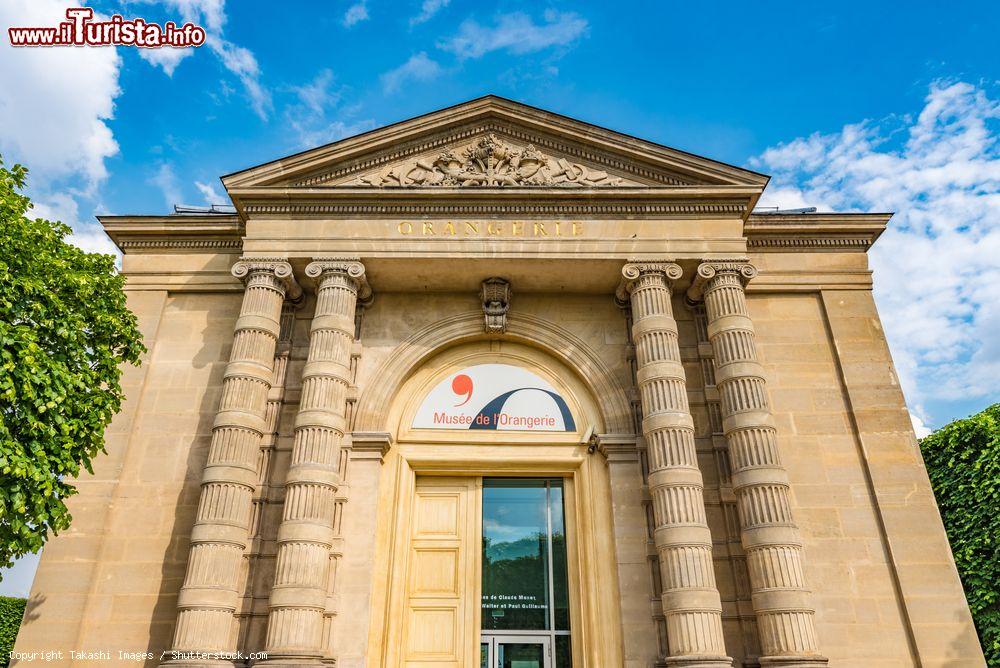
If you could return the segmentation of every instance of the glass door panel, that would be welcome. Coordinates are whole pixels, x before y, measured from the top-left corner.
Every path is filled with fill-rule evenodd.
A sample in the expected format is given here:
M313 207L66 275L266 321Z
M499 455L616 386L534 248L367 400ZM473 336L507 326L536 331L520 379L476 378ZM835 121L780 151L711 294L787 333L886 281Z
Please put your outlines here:
M482 592L481 609L482 641L488 668L553 668L570 668L569 604L562 479L484 478L482 488Z
M549 557L547 507L547 489L543 480L501 479L483 479L482 630L549 630Z
M558 631L570 631L566 541L564 522L563 499L563 490L560 479L549 486L550 510L553 594L554 605L553 628Z
M550 638L546 635L498 635L484 634L481 646L481 665L485 668L552 668L552 656Z

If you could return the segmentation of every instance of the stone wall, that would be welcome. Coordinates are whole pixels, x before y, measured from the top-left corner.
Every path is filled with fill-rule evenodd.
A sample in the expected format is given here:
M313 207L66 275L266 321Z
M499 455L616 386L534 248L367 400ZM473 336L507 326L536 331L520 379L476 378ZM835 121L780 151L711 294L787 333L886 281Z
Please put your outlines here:
M82 475L77 484L80 493L68 502L74 520L70 529L47 543L30 595L27 616L17 641L17 652L63 650L65 657L47 665L96 665L91 661L71 662L68 650L115 649L157 653L146 665L156 665L161 651L169 646L176 615L176 598L186 567L188 539L196 510L201 478L219 399L223 372L232 342L232 330L240 306L240 294L170 294L160 291L130 292L129 305L137 314L149 351L141 367L126 369L122 384L127 394L123 409L108 429L107 455L95 459L95 476ZM121 665L138 665L133 661L121 661Z
M869 292L834 291L817 293L758 293L748 297L783 458L792 484L791 501L805 544L806 579L814 594L819 642L834 666L876 661L879 666L912 666L918 646L925 665L976 649L957 579ZM169 646L207 447L240 300L239 294L132 292L131 298L151 350L143 367L125 372L126 406L109 431L108 456L98 459L95 476L80 479L80 495L70 501L74 527L47 546L18 645L19 652L62 647L104 647L112 637L115 647L158 652ZM704 479L729 654L740 661L756 653L741 550L728 513L726 475L713 443L709 383L700 356L695 314L675 296L675 309ZM250 548L250 580L237 633L244 648L263 645L277 529L312 304L297 311L278 428L256 539ZM441 319L479 308L473 295L442 293L383 293L364 315L357 375L359 391L378 381L377 369L410 334ZM512 308L560 324L596 352L626 388L633 383L624 316L607 295L516 293ZM625 620L627 642L637 646L634 666L643 665L656 648L655 552L646 536L644 563L618 564ZM350 494L350 476L343 492L348 526L370 496L362 489ZM367 620L352 615L338 622L338 631L347 639L367 629ZM642 507L615 516L628 530L645 529ZM637 459L618 468L631 481L618 490L631 491L641 475ZM345 535L342 550L349 555L354 543L371 537ZM644 503L645 493L621 495L631 503ZM365 572L365 561L351 564L355 575Z
M776 424L782 460L791 480L791 505L803 539L807 587L813 591L819 644L833 666L917 666L946 666L950 656L974 656L976 641L871 297L865 290L749 293L748 300ZM72 500L73 527L46 547L17 650L108 647L158 653L145 664L153 667L170 642L201 477L240 300L238 293L174 293L143 291L130 294L151 350L143 367L126 371L127 403L109 431L109 455L98 459L96 475L80 479L80 495ZM713 538L716 576L723 603L727 654L741 661L758 653L746 585L746 568L732 516L733 503L709 408L715 397L695 314L675 295L674 304ZM608 453L617 506L613 509L621 561L616 572L621 593L627 666L646 666L663 648L663 624L657 621L655 555L645 523L648 491L636 487L642 477L640 460ZM261 519L247 559L249 585L234 632L245 649L263 647L277 530L313 303L309 301L296 312L274 448L261 497ZM357 366L358 392L380 381L379 368L411 334L449 316L478 310L480 304L472 294L385 292L364 312ZM595 352L625 388L633 385L625 318L608 295L516 293L511 309L551 321L568 330ZM337 582L337 593L357 596L358 578L370 565L372 537L344 531L340 545L352 576ZM359 665L368 618L344 612L335 624L331 651L345 653L345 665ZM354 488L349 474L341 495L346 528L371 521L372 472Z

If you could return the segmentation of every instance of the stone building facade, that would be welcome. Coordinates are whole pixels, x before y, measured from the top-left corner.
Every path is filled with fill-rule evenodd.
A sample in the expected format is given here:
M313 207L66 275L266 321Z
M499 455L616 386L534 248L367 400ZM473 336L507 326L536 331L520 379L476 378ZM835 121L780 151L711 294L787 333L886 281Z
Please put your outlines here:
M108 431L108 449L71 503L73 527L45 547L16 651L64 651L54 665L432 667L510 666L527 667L963 667L984 662L876 311L866 253L887 224L889 214L753 213L768 177L499 98L486 97L223 177L236 213L102 217L102 224L122 251L131 307L138 314L149 352L141 367L126 370L127 403ZM69 652L109 652L98 663Z

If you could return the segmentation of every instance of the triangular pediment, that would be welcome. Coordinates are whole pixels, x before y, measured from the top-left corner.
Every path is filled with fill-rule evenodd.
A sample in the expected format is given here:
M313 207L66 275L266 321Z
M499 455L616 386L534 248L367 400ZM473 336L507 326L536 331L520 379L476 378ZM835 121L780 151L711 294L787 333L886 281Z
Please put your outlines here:
M767 176L649 142L498 97L488 96L222 177L227 189L270 187L293 188L412 188L487 187L591 188L743 186L764 187Z

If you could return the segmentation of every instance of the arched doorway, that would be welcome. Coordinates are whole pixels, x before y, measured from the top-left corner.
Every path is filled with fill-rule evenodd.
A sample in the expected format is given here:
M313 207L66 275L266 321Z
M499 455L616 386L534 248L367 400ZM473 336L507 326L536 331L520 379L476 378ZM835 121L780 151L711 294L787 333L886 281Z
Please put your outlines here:
M621 631L607 466L601 455L588 450L586 435L604 430L604 419L589 384L561 360L537 347L512 341L482 340L456 345L426 358L399 387L386 416L395 443L386 458L380 489L373 619L369 656L373 666L516 666L520 668L621 665Z

